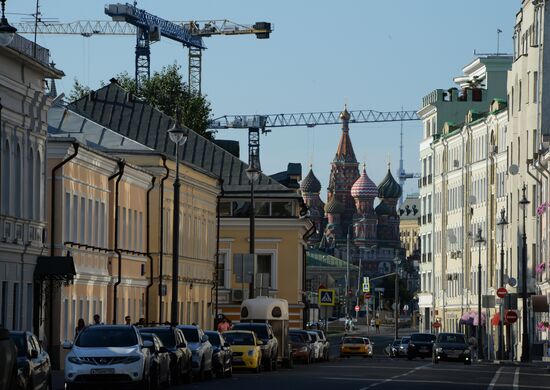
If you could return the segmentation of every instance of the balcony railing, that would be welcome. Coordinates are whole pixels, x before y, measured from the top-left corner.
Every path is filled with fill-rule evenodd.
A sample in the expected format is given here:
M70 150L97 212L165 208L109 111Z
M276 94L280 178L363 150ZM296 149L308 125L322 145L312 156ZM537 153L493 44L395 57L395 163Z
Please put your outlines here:
M18 51L31 58L33 58L39 62L45 65L49 65L50 58L50 54L49 50L17 34L15 34L13 41L7 46Z

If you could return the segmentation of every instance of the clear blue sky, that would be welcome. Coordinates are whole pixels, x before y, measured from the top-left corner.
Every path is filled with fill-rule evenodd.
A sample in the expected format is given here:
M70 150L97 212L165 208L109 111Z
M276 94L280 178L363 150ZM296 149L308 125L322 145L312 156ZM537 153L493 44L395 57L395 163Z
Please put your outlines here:
M268 21L274 24L274 32L269 40L258 40L251 36L205 38L208 49L203 55L203 91L211 101L214 115L307 112L340 110L346 101L350 109L415 110L420 107L422 97L433 89L452 87L452 77L461 74L461 68L474 58L473 52L496 52L497 28L502 30L500 45L501 52L511 52L514 20L521 3L517 0L378 0L259 1L255 0L140 0L137 5L149 12L171 20L229 19L241 23L251 24L256 21ZM75 77L91 88L125 70L133 74L135 38L128 37L39 36L38 42L51 50L53 60L67 75L57 85L60 92L70 92ZM313 129L299 128L279 128L261 139L261 158L263 172L270 174L283 170L288 162L302 162L304 176L310 161L322 184L324 199L332 159L340 136L340 126L322 126ZM399 123L351 125L351 136L358 160L366 162L368 175L377 183L383 178L390 155L394 174L399 158ZM82 20L109 20L103 10L105 2L93 0L40 0L43 18L57 18L63 22ZM176 61L187 71L187 52L181 45L164 38L152 46L152 69L157 70ZM420 122L404 123L405 141L404 159L406 171L418 172L418 144L421 138ZM6 5L9 21L16 21L24 17L10 13L34 13L35 0L8 1ZM218 138L240 139L241 153L246 161L246 130L220 132ZM418 190L411 180L405 187L406 194Z

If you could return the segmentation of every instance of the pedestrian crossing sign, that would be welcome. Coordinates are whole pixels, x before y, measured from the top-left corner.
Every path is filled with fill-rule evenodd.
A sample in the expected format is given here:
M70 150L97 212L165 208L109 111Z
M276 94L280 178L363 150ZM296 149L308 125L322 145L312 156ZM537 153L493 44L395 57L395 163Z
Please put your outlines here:
M335 306L335 290L333 289L319 289L318 292L319 305L322 306Z

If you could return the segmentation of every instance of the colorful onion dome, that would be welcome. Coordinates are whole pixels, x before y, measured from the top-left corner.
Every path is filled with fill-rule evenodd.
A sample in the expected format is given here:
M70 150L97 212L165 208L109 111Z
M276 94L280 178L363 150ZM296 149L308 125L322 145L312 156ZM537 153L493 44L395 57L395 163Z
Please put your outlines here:
M340 214L344 212L345 210L344 204L340 202L336 197L332 197L332 199L326 204L324 209L325 213L329 214Z
M366 172L366 167L363 163L363 170L359 178L356 180L351 189L351 193L352 197L357 198L374 198L378 196L378 189L374 182L369 178Z
M321 185L320 181L316 178L315 174L313 173L311 165L310 164L310 169L308 174L306 176L300 183L300 188L303 193L319 193L321 189Z
M384 198L397 199L401 197L402 193L402 189L401 187L394 178L391 173L389 162L388 164L388 171L385 177L379 185L378 188L378 195L380 198Z

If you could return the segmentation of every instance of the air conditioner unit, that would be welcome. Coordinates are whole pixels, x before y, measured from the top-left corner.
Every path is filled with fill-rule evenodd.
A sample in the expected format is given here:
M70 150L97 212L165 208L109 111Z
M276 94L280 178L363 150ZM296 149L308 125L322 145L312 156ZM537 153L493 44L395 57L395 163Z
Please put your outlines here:
M453 166L456 168L457 168L461 165L460 164L459 160L454 160L453 162Z
M248 287L243 289L232 289L231 296L231 300L234 302L241 302L249 297L249 291Z

